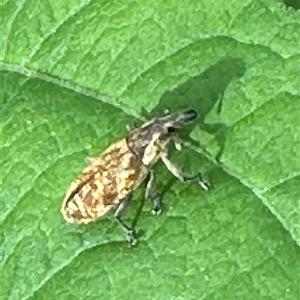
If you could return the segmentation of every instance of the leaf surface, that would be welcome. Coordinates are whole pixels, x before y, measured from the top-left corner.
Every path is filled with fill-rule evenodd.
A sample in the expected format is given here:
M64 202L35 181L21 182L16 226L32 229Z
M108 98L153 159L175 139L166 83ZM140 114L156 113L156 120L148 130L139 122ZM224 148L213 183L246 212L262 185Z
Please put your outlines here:
M56 295L63 299L99 299L99 295L111 299L295 299L299 296L299 246L300 242L299 167L299 13L285 8L272 1L207 2L191 0L137 3L133 1L47 1L33 2L28 0L2 2L1 93L1 162L2 168L1 223L2 285L3 299L49 299ZM137 221L137 230L142 230L141 243L136 249L128 249L121 232L112 221L110 216L88 226L71 226L63 221L59 211L64 193L69 183L85 166L84 157L96 155L126 133L126 125L163 112L168 107L173 111L192 106L200 112L199 122L182 133L187 144L180 153L171 153L171 158L189 173L200 171L213 183L214 189L207 193L194 184L186 185L175 180L160 163L157 167L158 187L163 196L164 214L156 219L150 215L151 206L143 201L143 190L136 191L134 204L124 216L128 222Z

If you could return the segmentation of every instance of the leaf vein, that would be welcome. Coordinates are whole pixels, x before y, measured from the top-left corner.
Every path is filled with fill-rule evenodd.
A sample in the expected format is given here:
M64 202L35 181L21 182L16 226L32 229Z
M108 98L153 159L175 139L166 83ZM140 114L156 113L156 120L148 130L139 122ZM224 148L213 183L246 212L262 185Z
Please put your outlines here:
M16 11L15 12L11 17L9 20L8 24L6 24L6 26L8 29L7 35L6 38L6 43L5 43L3 51L4 57L5 58L6 53L7 49L7 45L8 45L9 38L12 32L12 28L15 21L19 13L20 13L24 6L27 0L23 0L19 1L19 4Z
M59 28L69 20L69 19L77 14L84 8L91 3L92 0L83 0L81 4L70 10L69 14L65 15L67 16L61 20L61 22L56 23L49 31L49 32L44 35L41 39L39 43L38 43L34 46L32 51L28 56L28 57L23 60L21 64L23 66L30 63L31 60L34 56L39 50L44 42L51 36L56 33Z

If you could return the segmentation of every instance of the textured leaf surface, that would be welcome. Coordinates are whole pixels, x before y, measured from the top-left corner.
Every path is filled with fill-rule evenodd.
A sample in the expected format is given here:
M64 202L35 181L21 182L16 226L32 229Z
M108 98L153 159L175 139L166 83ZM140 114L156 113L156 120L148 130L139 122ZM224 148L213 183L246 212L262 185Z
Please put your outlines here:
M299 95L299 13L285 8L272 1L207 2L203 1L169 1L138 4L132 1L102 1L34 2L29 0L2 2L1 95L1 163L2 167L1 210L2 299L84 299L138 299L297 299L299 295L300 196L299 147L300 108ZM168 106L173 110L194 106L201 114L198 124L182 134L188 142L181 153L172 153L171 158L191 173L201 170L216 187L207 194L194 184L186 185L175 180L160 163L157 167L159 191L163 194L164 214L157 219L150 215L150 205L142 202L142 189L135 194L135 202L126 215L126 220L135 222L138 230L144 230L140 245L135 249L128 249L121 232L108 217L88 226L74 226L64 223L59 211L66 187L84 166L86 156L99 154L108 145L126 133L125 126L148 115L159 114Z

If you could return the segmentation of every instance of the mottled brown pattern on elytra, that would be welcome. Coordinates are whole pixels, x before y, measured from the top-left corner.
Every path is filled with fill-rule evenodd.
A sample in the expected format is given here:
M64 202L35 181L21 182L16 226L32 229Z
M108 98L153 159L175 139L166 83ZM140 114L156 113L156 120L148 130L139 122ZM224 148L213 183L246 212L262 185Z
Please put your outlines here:
M137 159L133 156L131 156L130 159L129 163L131 172L128 172L127 181L130 182L130 180L133 184L133 187L137 181L139 182L141 178L142 177L146 170L145 166L142 165L141 160L142 159Z
M106 177L107 181L108 182L104 185L103 198L103 204L106 205L114 204L114 202L116 202L118 194L117 191L117 185L115 176L112 176L111 172L108 171L108 173Z
M83 218L82 213L81 211L77 210L78 211L74 211L72 214L72 217L76 219L82 219Z
M107 212L107 206L116 206L135 186L140 184L141 177L141 164L140 159L135 156L129 149L125 139L109 147L108 151L106 151L101 155L93 160L84 170L82 174L71 184L73 191L68 193L65 199L64 206L62 210L66 220L70 222L87 223L88 221L98 217ZM70 203L74 203L78 209L72 209Z
M111 164L109 165L114 165L119 162L121 157L126 153L122 151L119 151L121 150L117 148L112 151L113 152L107 153L103 156L103 160L107 163Z
M90 183L89 183L92 190L96 190L98 187L98 186L93 179L92 181L91 179Z
M95 198L93 194L93 190L92 189L88 191L84 196L79 194L78 197L83 200L81 201L85 203L86 208L91 207L93 206L95 202ZM95 185L96 187L96 184Z

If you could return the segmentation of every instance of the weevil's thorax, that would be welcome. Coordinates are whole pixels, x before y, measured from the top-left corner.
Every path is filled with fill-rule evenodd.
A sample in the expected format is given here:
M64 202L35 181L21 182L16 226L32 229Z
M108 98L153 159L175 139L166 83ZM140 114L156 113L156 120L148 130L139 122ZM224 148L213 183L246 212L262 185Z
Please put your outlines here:
M166 150L170 141L171 141L174 136L174 132L170 133L167 131L167 127L165 123L155 119L145 124L140 128L138 128L131 131L127 139L128 146L134 154L141 158L143 164L150 167L151 165L155 164L160 157L160 153Z

